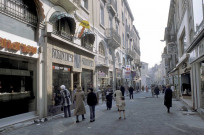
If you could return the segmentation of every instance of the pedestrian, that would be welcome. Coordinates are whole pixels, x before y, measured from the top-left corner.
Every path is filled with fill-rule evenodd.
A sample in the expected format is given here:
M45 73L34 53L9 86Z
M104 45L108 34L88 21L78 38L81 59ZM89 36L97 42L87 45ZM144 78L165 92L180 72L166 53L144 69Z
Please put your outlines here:
M78 117L80 116L78 115L82 115L82 120L85 120L84 114L86 114L85 106L84 105L85 97L84 92L83 92L81 87L79 86L78 85L77 90L74 96L75 105L76 105L75 109L74 114L76 117L76 123L80 122L79 121Z
M107 110L111 110L112 106L112 94L114 93L110 92L107 92L106 98L106 102Z
M148 87L146 85L146 92L148 92Z
M151 87L152 98L153 96L154 98L154 90L155 88L153 84Z
M116 90L114 94L116 101L116 105L118 109L119 112L119 106L121 105L121 101L122 93L120 90Z
M89 92L87 96L87 104L89 105L90 111L90 122L94 122L95 120L95 107L97 103L97 98L95 93L94 93L92 88L89 88Z
M130 99L133 99L133 92L134 90L132 86L130 86L129 89L129 93Z
M71 98L70 93L66 88L65 85L61 85L60 87L61 89L60 94L61 92L61 100L62 98L61 103L63 109L61 110L64 110L64 117L67 118L68 113L70 118L71 116L70 105L72 104L70 98Z
M126 103L125 105L125 99L123 95L121 98L121 105L119 107L119 119L121 119L121 112L123 112L123 116L125 120L126 119L125 114L125 107Z
M159 89L157 85L154 90L154 92L157 98L158 98L159 93Z
M170 113L170 107L172 107L172 91L169 84L168 86L167 84L167 89L165 90L164 103L164 104L167 108L167 112Z
M120 89L122 93L122 96L124 96L125 90L125 88L122 84L120 88Z

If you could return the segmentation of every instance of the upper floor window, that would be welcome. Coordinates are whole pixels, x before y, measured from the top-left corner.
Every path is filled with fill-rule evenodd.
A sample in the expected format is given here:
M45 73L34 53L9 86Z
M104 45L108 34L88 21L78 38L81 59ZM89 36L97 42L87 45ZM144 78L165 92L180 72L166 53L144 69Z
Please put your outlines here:
M122 35L123 45L124 48L125 46L125 41L124 32Z
M180 50L181 54L180 56L182 56L186 50L187 48L187 41L185 32L184 32L180 39L180 41L181 49L180 47L181 52Z
M100 24L104 26L104 6L102 5L100 5Z
M198 31L199 29L199 27L202 22L204 17L203 18L204 14L204 0L193 0L193 8L194 22L194 27L195 31Z
M81 0L81 3L82 7L83 7L88 10L88 0Z
M102 43L99 43L99 54L105 56L105 51L104 47Z
M125 65L125 58L123 58L123 65Z
M112 24L113 20L112 17L109 17L109 28L113 28L113 22Z
M122 11L122 22L124 25L124 13Z

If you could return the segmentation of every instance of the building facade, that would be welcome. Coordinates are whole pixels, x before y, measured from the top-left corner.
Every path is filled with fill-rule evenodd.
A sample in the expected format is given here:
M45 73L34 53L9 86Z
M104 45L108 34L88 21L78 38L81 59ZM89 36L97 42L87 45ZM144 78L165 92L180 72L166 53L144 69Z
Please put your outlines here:
M110 84L114 90L122 85L128 86L132 85L139 87L140 69L140 38L138 32L133 24L134 18L128 4L127 0L36 0L32 0L28 2L25 0L0 0L0 35L0 95L1 105L4 109L0 113L0 127L6 126L26 120L38 118L43 118L61 113L58 98L60 89L60 85L64 84L73 96L74 90L77 86L81 86L86 95L87 89L93 87L95 91L105 89ZM20 109L13 111L8 105L16 106Z
M171 0L167 27L165 31L166 49L167 48L172 48L169 50L167 49L167 54L166 52L162 53L164 54L167 66L167 76L169 76L170 83L174 85L177 92L177 96L184 100L188 105L202 113L203 111L203 79L202 74L203 66L202 62L203 62L203 20L203 10L204 12L203 6L204 2L201 0L180 0L182 1L175 0Z

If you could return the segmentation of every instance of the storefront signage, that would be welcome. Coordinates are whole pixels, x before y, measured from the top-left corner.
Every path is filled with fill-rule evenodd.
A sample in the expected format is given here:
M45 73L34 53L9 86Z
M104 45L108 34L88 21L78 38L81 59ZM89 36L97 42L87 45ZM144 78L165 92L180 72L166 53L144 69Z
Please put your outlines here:
M193 48L195 49L190 53L190 60L189 58L190 63L191 63L203 55L204 55L204 40L202 40L197 47Z
M9 50L16 51L21 51L23 53L36 54L37 52L37 47L35 47L28 45L22 44L24 43L14 42L12 44L11 40L8 40L0 37L0 49L3 48L5 48Z
M126 69L125 76L127 78L131 78L131 66L130 65L126 65Z
M73 55L59 50L52 48L52 58L53 58L65 61L72 62L73 62Z
M85 58L82 58L82 64L86 66L93 67L94 65L93 61Z

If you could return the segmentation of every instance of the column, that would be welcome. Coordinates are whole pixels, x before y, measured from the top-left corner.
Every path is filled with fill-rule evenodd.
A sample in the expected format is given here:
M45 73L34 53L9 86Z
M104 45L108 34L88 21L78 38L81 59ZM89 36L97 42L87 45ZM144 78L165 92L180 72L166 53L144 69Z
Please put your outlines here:
M79 72L79 86L81 86L81 78L82 80L81 75L83 73Z
M73 79L73 72L71 70L71 90L72 92L74 88L73 87L73 82L74 84Z
M117 90L116 89L116 74L115 61L115 49L111 49L113 62L113 91Z

